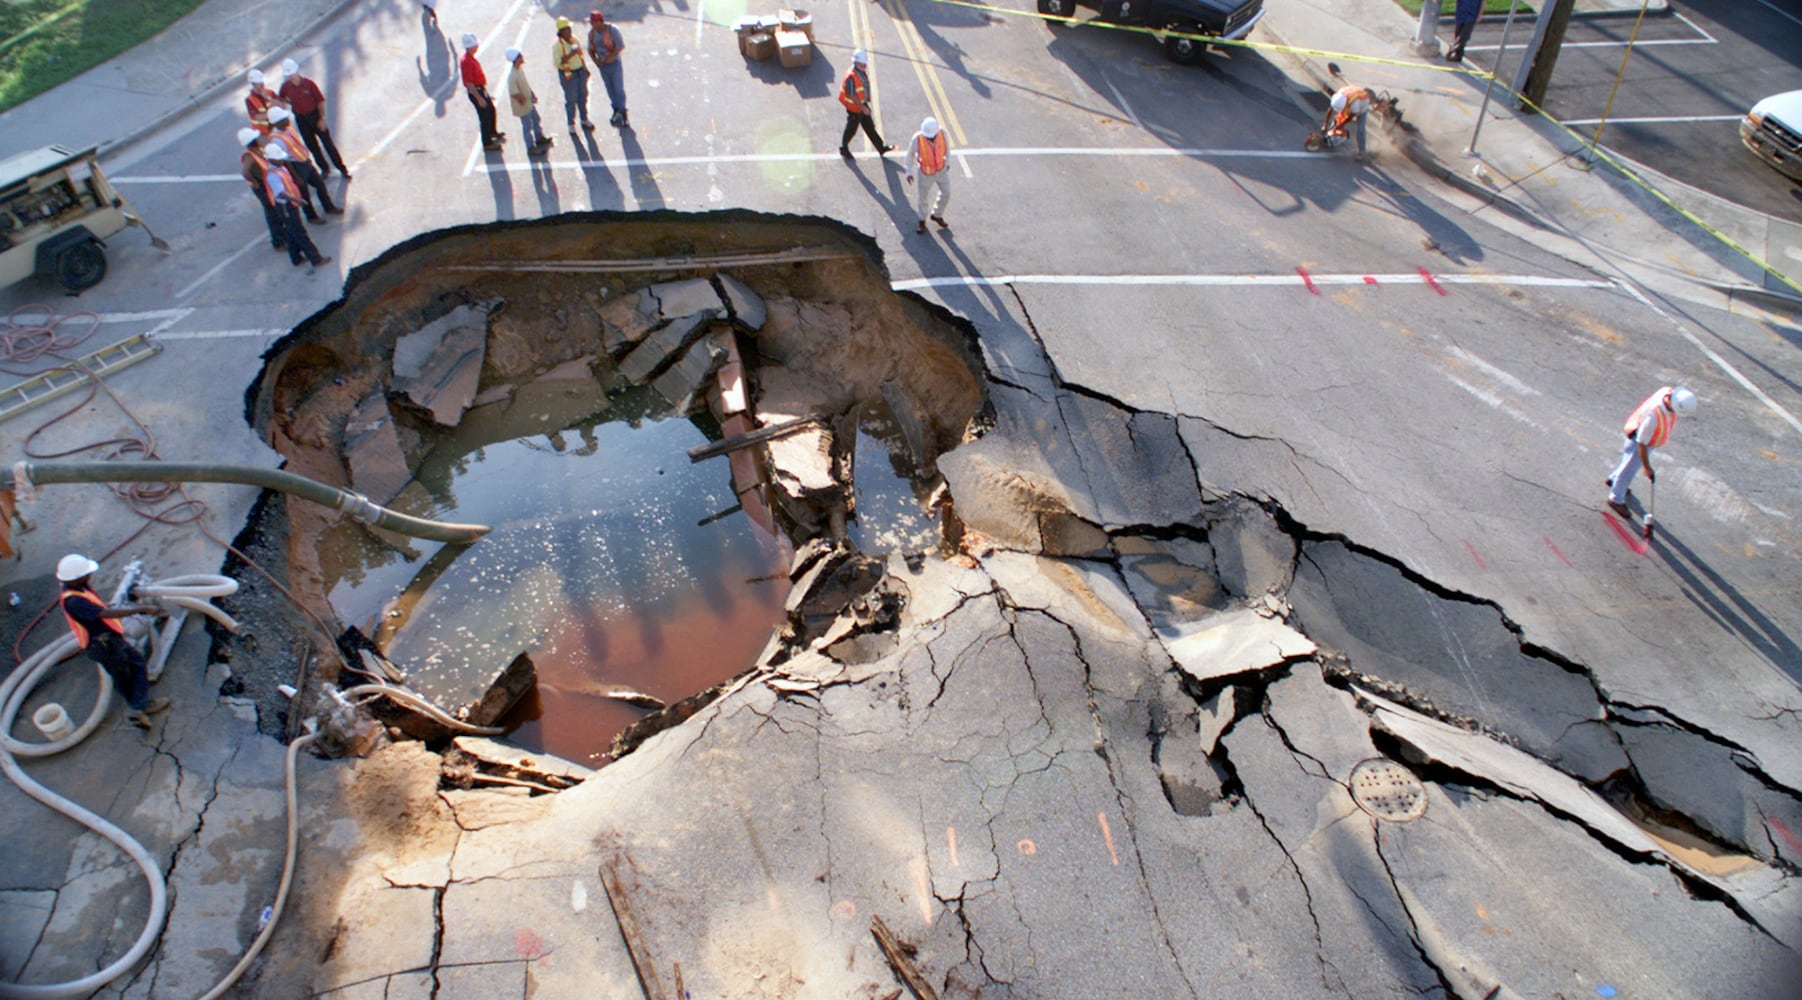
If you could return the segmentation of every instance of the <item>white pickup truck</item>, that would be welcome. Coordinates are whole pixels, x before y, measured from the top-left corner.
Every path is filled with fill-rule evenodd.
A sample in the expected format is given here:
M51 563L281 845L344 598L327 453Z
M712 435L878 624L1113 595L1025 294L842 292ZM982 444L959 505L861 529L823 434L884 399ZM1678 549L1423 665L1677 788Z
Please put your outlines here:
M1741 121L1739 131L1743 144L1784 175L1802 182L1802 89L1778 94L1758 101Z

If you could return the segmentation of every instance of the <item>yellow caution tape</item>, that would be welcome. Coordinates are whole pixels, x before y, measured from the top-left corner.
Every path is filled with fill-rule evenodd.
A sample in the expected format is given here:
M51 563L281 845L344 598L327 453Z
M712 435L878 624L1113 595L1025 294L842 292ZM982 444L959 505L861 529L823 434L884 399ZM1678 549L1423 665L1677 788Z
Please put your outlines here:
M1554 125L1581 144L1588 144L1585 138L1489 72L1478 69L1439 65L1422 62L1251 41L1243 39L1229 40L1214 36L1171 31L1140 26L1056 16L965 0L931 0L939 4L1002 14L1027 17L1073 26L1130 32L1161 38L1171 36L1196 39L1212 46L1232 47L1330 59L1350 62L1465 75L1492 81L1523 105ZM1733 251L1798 293L1802 293L1802 285L1668 196L1599 145L1593 151L1620 174Z

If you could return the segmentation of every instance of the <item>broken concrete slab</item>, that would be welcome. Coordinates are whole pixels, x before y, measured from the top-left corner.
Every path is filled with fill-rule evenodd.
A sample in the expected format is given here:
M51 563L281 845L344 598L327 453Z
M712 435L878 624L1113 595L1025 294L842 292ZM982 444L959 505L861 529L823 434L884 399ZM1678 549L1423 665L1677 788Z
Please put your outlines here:
M542 797L533 797L529 789L509 786L487 786L474 789L448 789L440 793L454 814L458 827L464 830L477 830L495 826L531 822L545 815L549 807L548 800Z
M830 426L816 422L765 443L773 484L792 499L816 499L821 494L834 494L844 490L835 473L833 435ZM759 425L767 427L791 421L803 415L768 410L761 407L758 416Z
M715 276L731 318L746 329L754 332L761 329L766 321L767 311L762 298L747 285L728 274L721 273Z
M705 320L719 319L726 317L726 305L712 281L704 278L697 278L651 285L643 289L643 294L655 300L658 312L665 320L692 319L698 316Z
M530 751L487 737L463 735L455 738L451 743L455 749L483 763L506 769L516 775L541 779L559 779L574 784L587 779L595 773L592 768L546 753Z
M1197 719L1197 735L1199 748L1203 754L1212 755L1215 751L1221 735L1236 721L1238 706L1238 688L1228 686L1199 707Z
M657 300L648 294L633 292L614 299L600 308L601 346L606 355L616 357L637 344L654 329L661 325L663 320L659 313Z
M1116 535L1111 544L1118 556L1122 574L1134 597L1159 635L1171 640L1202 627L1200 623L1226 608L1226 595L1215 576L1213 553L1207 543L1187 538L1164 538L1136 535Z
M1608 728L1582 724L1605 721L1607 715L1592 679L1573 668L1524 652L1521 640L1493 605L1435 591L1384 561L1333 541L1305 543L1290 595L1297 625L1316 641L1347 656L1352 671L1406 688L1412 698L1450 716L1476 719L1515 740L1532 753L1579 777L1598 782L1628 766L1627 758Z
M1208 536L1216 557L1219 581L1229 592L1246 599L1269 593L1286 592L1293 575L1297 551L1296 540L1283 530L1268 511L1242 497L1236 497L1210 506L1207 515Z
M1199 481L1174 417L1166 414L1129 410L1111 401L1073 392L1059 392L1055 401L1062 420L1056 423L1059 448L1047 449L1062 475L1080 477L1071 483L1095 505L1094 521L1108 530L1140 525L1171 525L1193 522L1203 510Z
M454 426L474 400L482 372L487 336L487 311L471 306L462 306L438 321L396 341L392 388L431 416L432 421L442 426Z
M1669 724L1621 724L1614 728L1646 792L1658 806L1681 814L1711 834L1768 861L1779 861L1793 867L1802 866L1802 802L1747 768L1742 753Z
M351 413L345 425L343 451L351 486L377 504L385 505L396 496L412 477L384 391L378 388L365 396Z
M635 384L644 384L674 361L679 354L703 335L714 317L702 314L696 314L682 317L663 326L642 341L619 361L619 373Z
M1195 680L1204 681L1268 669L1288 662L1313 656L1317 651L1315 644L1304 635L1280 621L1260 614L1255 609L1238 609L1219 613L1200 622L1199 626L1176 638L1159 637L1180 669Z
M728 345L733 335L729 329L716 329L688 347L673 364L651 382L652 389L679 411L683 410L716 370L725 363L729 355Z

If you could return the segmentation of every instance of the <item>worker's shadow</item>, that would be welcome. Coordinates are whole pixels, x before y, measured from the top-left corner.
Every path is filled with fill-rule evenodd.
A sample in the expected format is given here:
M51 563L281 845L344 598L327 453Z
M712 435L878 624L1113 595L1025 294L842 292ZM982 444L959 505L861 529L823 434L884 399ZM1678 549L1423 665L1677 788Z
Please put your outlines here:
M1667 564L1678 577L1684 596L1713 621L1732 632L1794 680L1802 681L1802 648L1761 609L1717 573L1679 538L1660 525L1654 531L1651 547L1665 555Z
M501 221L508 221L516 218L513 202L514 193L509 171L499 150L483 150L483 156L495 203L496 220Z
M621 210L625 209L624 194L605 161L593 133L584 131L579 138L572 136L571 143L588 187L591 210Z
M561 212L559 193L555 180L554 173L548 155L527 158L534 190L538 199L541 216L546 217L557 215Z
M1365 202L1372 207L1407 220L1417 226L1424 235L1426 248L1442 254L1450 261L1461 265L1478 263L1485 258L1484 248L1460 225L1427 205L1425 201L1378 166L1367 161L1353 179L1357 189L1373 197Z
M424 35L424 57L416 57L416 71L421 89L433 102L435 117L445 117L447 100L454 88L455 76L453 71L454 51L434 20L421 16Z
M626 159L624 166L627 171L630 186L637 204L636 208L641 211L665 208L665 201L652 168L645 161L644 150L638 141L635 131L629 127L618 130Z

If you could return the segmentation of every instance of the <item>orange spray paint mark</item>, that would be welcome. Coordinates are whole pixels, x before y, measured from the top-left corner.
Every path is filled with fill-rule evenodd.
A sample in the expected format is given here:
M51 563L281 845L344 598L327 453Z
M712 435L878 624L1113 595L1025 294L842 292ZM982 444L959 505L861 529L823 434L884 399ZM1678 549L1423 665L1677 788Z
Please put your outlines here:
M951 866L955 869L959 865L955 827L949 825L946 829L946 836Z
M1029 839L1022 839L1016 843L1016 848L1021 855L1026 856L1031 856L1037 853L1037 848L1035 843Z
M1107 849L1114 865L1118 866L1120 862L1115 847L1111 831L1105 812L1098 812L1097 816Z

